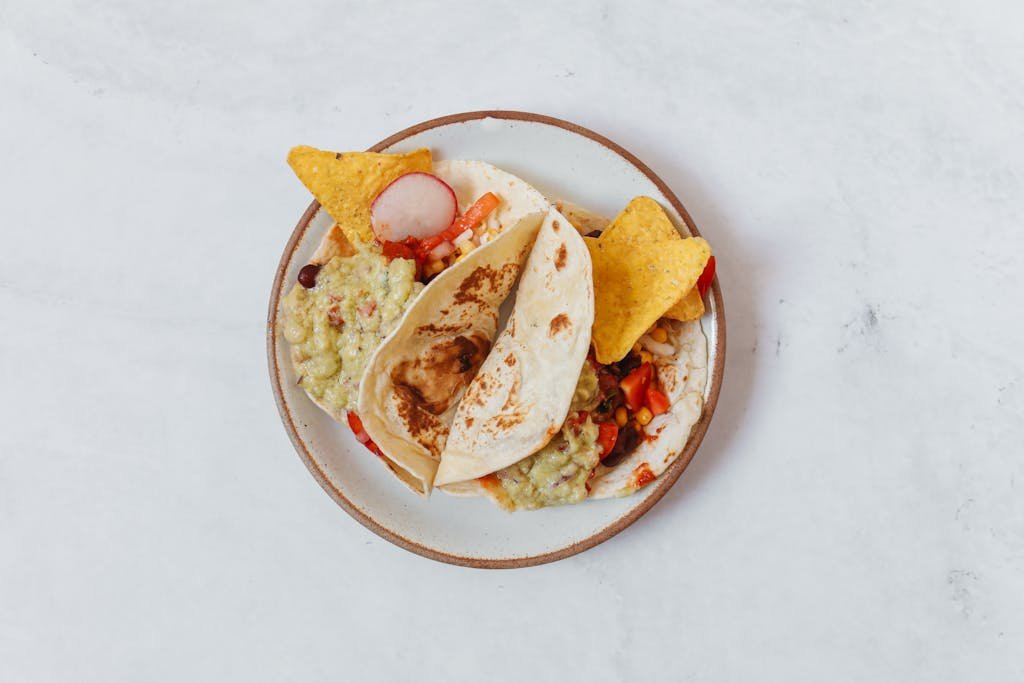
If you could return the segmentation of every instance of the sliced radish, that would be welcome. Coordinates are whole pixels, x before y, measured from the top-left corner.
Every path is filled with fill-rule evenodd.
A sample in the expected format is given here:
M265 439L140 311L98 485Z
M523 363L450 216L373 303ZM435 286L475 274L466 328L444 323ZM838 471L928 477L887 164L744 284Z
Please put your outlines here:
M443 241L429 252L430 259L439 261L447 257L455 251L455 247L451 242Z
M414 172L399 177L381 191L371 205L371 221L374 233L380 241L402 241L409 237L423 239L440 233L451 225L457 214L457 198L451 187L438 177L425 172Z

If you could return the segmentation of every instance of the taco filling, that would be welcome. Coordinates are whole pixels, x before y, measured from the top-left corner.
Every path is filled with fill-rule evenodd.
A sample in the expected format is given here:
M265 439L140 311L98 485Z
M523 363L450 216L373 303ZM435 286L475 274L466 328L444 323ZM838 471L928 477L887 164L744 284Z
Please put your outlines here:
M478 481L504 508L512 510L532 510L550 506L578 503L587 498L591 489L588 482L597 475L611 470L634 452L646 436L646 430L654 418L668 411L671 403L658 382L655 360L657 354L659 364L675 353L666 328L672 323L660 321L620 362L602 365L591 355L583 365L566 422L550 442L535 453ZM656 354L644 346L655 348Z

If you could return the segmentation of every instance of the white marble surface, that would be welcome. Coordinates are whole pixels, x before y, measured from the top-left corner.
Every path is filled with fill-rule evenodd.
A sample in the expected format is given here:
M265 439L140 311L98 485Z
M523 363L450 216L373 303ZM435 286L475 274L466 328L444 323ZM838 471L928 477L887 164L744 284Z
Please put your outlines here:
M364 3L44 3L0 2L0 415L0 681L362 680L1012 681L1024 677L1024 482L1023 257L1024 9L1016 2L638 2L626 5L540 2L391 5ZM355 524L321 491L295 455L277 418L265 369L263 315L274 266L307 197L283 161L292 143L359 149L419 119L492 106L537 111L581 122L635 151L673 186L716 249L730 327L726 381L716 417L696 462L663 502L622 536L579 557L526 571L486 572L435 564L394 547Z

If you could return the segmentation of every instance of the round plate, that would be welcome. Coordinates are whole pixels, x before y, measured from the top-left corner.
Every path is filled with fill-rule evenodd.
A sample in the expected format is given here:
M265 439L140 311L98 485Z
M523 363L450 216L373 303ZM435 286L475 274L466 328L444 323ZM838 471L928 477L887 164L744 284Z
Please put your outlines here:
M280 298L296 279L298 270L307 262L332 221L315 201L303 214L285 248L275 276L269 304L267 338L271 382L283 423L303 462L326 492L349 514L373 532L407 550L438 561L484 568L522 567L561 559L588 549L619 533L651 508L676 481L694 455L708 427L719 394L725 357L725 325L722 295L717 280L712 285L709 308L701 322L709 345L709 381L705 391L705 408L680 456L657 481L631 496L530 512L506 513L484 498L458 498L438 492L424 500L409 492L348 430L317 408L299 388L287 354L287 346L275 328ZM681 202L647 166L615 143L575 124L540 115L506 111L482 111L454 115L428 121L402 131L371 147L370 152L400 152L428 146L436 158L484 160L525 179L551 199L565 199L612 218L637 194L658 198L683 234L699 234Z

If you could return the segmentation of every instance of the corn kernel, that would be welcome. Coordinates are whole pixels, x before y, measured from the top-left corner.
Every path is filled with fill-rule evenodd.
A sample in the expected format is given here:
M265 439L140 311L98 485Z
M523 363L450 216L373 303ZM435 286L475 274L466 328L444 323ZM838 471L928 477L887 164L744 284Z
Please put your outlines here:
M424 268L424 275L428 277L435 275L444 270L445 264L439 260L435 260L429 262Z
M463 256L467 255L477 246L471 239L463 242L458 248Z
M668 337L667 332L664 328L660 327L655 327L652 331L650 335L653 340L659 343L663 343L667 342Z
M642 348L639 342L637 342L633 345L632 349L632 353L639 354L642 350Z
M653 355L649 351L645 350L641 350L639 354L642 363L650 363L653 359Z
M625 407L620 406L616 409L614 417L616 424L620 427L624 427L628 421L628 412Z
M640 425L645 426L650 423L653 418L653 413L646 407L642 407L635 415L635 419Z

